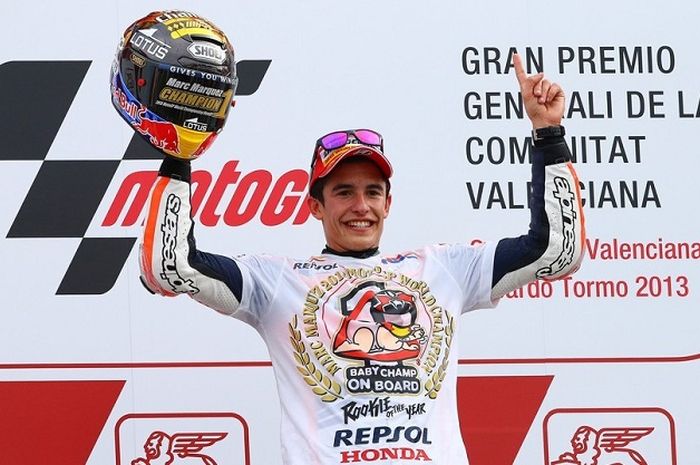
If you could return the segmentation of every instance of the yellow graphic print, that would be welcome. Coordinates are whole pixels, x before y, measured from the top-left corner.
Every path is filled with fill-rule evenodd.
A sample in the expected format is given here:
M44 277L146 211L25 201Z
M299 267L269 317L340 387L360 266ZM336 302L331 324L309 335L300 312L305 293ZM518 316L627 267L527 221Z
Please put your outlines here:
M377 266L373 268L348 268L335 272L311 287L306 296L301 318L294 316L289 324L290 340L297 369L314 393L325 402L333 402L344 398L345 392L356 393L416 395L421 393L431 399L436 399L446 375L454 329L454 318L439 304L426 283Z
M190 17L188 18L174 18L163 22L171 33L171 37L175 39L190 35L199 35L216 39L219 41L224 42L221 34L210 26L207 22L197 18Z
M297 316L295 315L289 326L290 334L290 340L292 344L294 352L294 357L297 362L297 368L307 384L311 387L313 392L321 397L324 402L332 402L339 399L344 399L341 395L341 386L332 378L324 374L311 360L307 352L301 337L301 332L296 328L297 324ZM323 357L330 362L330 358L326 353Z

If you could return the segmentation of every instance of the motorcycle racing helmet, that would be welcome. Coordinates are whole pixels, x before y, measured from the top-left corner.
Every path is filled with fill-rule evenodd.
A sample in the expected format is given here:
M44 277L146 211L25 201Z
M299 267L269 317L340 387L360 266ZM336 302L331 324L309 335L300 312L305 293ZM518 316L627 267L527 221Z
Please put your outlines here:
M182 11L156 11L136 21L126 29L119 45L111 71L111 93L113 106L127 123L153 146L168 155L188 160L197 158L209 147L223 128L231 106L238 81L233 47L222 31L209 21L193 13Z

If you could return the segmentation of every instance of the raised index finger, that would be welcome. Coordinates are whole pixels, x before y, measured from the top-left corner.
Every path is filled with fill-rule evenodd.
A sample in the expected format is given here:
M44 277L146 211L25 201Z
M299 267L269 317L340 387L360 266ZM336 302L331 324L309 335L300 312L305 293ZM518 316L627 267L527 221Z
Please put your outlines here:
M521 87L522 87L527 79L527 75L524 69L520 55L516 52L513 56L513 63L517 79Z

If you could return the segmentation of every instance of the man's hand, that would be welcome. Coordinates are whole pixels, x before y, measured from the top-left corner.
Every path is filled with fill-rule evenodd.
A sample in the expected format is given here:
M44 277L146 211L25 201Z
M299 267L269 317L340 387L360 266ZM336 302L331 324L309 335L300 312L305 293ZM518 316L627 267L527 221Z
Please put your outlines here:
M565 109L565 96L561 87L557 84L545 79L543 73L539 73L535 75L529 76L525 73L521 59L518 54L513 54L513 62L517 79L519 84L526 112L532 123L533 129L560 125Z

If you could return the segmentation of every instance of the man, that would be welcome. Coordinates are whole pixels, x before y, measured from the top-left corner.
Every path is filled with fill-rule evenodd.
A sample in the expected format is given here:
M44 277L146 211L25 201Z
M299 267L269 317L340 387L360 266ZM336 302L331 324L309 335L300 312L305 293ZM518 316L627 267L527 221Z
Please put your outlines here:
M476 247L463 244L430 246L391 257L379 253L380 238L391 207L390 178L393 170L384 153L382 136L367 128L333 132L319 139L313 154L308 204L313 216L322 222L326 245L320 255L303 260L263 255L232 258L198 251L194 241L190 211L190 163L180 153L164 158L152 196L141 247L142 282L153 292L168 296L186 293L199 302L254 326L267 343L279 389L282 412L281 435L285 465L325 465L356 462L461 464L468 463L460 435L456 408L457 328L459 313L495 305L504 294L536 279L558 279L576 270L583 256L584 227L578 185L560 124L564 109L564 91L539 75L528 77L518 56L513 62L528 116L533 124L534 144L530 231L526 235Z

